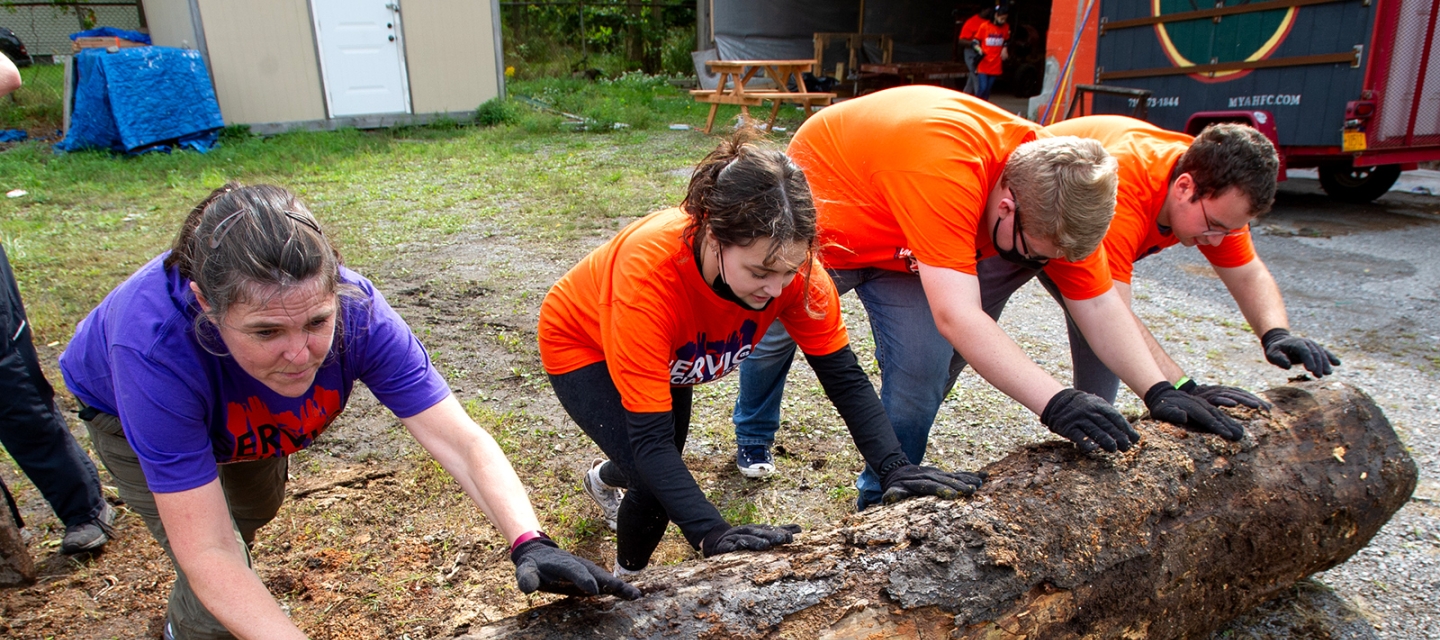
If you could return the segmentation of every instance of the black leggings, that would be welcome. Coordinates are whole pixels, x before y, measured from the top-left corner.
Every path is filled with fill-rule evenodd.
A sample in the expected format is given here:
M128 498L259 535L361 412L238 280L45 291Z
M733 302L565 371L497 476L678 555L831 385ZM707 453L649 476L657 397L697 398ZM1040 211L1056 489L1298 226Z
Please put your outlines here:
M605 484L627 488L617 519L617 561L624 569L636 571L644 568L662 538L670 518L663 506L642 483L628 481L637 477L624 409L619 392L609 374L606 363L602 361L565 374L549 376L551 384L564 409L610 460L600 471ZM692 387L672 386L671 391L676 450L682 451L687 437L692 404Z

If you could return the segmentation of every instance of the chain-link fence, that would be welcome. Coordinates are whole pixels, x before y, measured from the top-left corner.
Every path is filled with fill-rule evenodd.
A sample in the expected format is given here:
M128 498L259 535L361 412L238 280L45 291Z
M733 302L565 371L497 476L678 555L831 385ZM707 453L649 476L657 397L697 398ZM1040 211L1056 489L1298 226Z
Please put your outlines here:
M0 100L0 129L27 129L32 137L50 137L61 125L62 118L63 80L62 65L64 57L72 53L70 34L90 28L109 27L142 32L146 30L142 9L138 2L12 2L0 0L0 26L13 32L24 45L33 60L32 65L21 68L22 88Z
M138 2L9 2L0 0L0 26L12 30L26 46L31 55L39 58L38 62L45 63L53 61L52 56L70 54L73 49L69 34L96 27L111 27L142 32L145 26L142 11Z

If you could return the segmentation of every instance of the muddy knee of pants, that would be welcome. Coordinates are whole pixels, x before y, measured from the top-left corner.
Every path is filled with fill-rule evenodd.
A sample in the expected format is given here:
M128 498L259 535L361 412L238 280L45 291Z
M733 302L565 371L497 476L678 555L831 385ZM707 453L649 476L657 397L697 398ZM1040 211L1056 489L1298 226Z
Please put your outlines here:
M226 639L234 637L198 599L175 559L154 499L135 453L125 438L119 419L112 415L101 413L86 422L93 444L107 470L115 480L121 496L128 508L141 516L152 535L172 560L177 576L169 601L167 616L173 627L176 639ZM247 566L250 562L248 546L253 542L256 530L274 518L283 500L288 460L282 457L219 466L219 477L228 505L237 542L246 556Z

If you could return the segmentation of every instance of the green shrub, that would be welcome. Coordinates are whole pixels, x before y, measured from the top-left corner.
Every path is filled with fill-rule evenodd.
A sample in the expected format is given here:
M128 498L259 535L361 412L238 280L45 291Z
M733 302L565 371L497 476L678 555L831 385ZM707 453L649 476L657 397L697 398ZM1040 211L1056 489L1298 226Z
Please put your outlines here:
M691 76L695 75L694 64L691 54L696 44L695 30L693 25L686 27L672 27L666 31L662 45L661 60L663 72L670 75Z
M493 126L514 123L519 117L519 110L514 103L502 97L496 97L484 103L477 108L476 115L476 123L481 126Z
M640 4L570 4L508 5L501 10L505 64L515 67L515 79L565 77L580 70L598 69L608 78L627 71L642 70L652 74L671 73L690 73L689 53L695 39L695 3L684 0L656 0Z
M235 143L245 141L253 136L250 126L245 124L232 124L222 128L219 133L219 140L223 143Z

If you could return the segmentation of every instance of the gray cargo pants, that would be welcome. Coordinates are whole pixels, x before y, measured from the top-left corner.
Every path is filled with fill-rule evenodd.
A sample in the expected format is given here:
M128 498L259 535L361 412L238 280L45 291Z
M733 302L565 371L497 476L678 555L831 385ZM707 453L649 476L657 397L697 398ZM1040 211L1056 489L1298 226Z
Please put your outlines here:
M137 456L124 436L120 420L115 416L101 412L86 422L92 443L105 467L117 484L120 495L129 509L141 515L152 535L170 557L177 576L168 603L167 619L172 625L176 640L217 640L235 638L204 606L192 590L184 573L176 562L156 506L154 496L140 467ZM242 541L249 564L249 550L257 530L275 517L283 501L288 467L288 457L227 464L219 466L219 477L229 508L237 540Z

